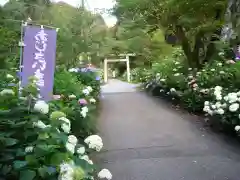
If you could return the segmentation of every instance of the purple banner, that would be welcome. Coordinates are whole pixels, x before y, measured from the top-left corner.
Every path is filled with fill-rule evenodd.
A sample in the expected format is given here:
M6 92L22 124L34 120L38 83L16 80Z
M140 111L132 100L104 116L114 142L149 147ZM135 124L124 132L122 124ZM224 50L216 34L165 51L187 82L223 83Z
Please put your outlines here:
M34 76L38 79L36 83L40 93L39 98L46 101L52 99L53 86L54 78L55 63L56 49L56 45L57 33L55 29L41 29L40 27L32 26L26 26L24 30L24 42L23 57L22 79L22 85L23 87L27 85L29 80L29 77Z

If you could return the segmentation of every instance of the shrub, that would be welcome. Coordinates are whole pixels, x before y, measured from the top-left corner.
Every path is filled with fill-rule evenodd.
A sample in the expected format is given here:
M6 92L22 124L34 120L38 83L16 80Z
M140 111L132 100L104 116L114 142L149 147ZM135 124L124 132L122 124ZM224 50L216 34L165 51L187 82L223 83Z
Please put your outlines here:
M199 70L186 67L182 62L181 58L172 56L166 58L160 62L153 64L152 68L140 73L145 75L139 80L144 83L145 89L149 90L158 96L166 97L171 100L177 101L181 105L188 110L196 113L204 113L203 110L210 116L213 121L217 121L222 127L226 126L232 130L235 126L239 127L239 111L238 107L234 113L228 109L232 106L239 106L239 100L240 74L240 63L231 60L227 60L219 52L219 57L210 64L206 64L203 68ZM215 87L221 87L221 99L219 93L217 98L216 96ZM229 97L231 98L232 95L236 98L233 102L229 102ZM220 106L224 104L224 107Z

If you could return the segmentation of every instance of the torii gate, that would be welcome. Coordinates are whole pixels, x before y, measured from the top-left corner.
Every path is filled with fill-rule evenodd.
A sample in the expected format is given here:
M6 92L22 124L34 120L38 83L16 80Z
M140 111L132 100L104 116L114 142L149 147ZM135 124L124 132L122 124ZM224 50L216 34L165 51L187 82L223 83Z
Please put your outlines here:
M131 56L135 56L135 54L119 54L119 56L125 56L125 59L109 59L105 58L104 61L104 82L107 83L108 77L108 62L126 62L127 72L127 81L129 82L131 81L130 76L130 68L129 57Z

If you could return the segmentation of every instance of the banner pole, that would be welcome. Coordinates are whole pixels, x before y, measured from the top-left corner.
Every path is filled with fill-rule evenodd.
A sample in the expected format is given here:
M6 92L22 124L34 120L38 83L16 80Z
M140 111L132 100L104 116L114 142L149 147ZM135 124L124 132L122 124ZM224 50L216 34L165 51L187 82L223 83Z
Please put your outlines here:
M21 38L19 43L20 49L20 55L19 70L19 80L20 78L19 83L19 95L21 95L21 85L22 79L21 74L22 70L23 58L22 59L23 55L23 48L24 44L23 40L24 28L24 22L22 19L21 24Z

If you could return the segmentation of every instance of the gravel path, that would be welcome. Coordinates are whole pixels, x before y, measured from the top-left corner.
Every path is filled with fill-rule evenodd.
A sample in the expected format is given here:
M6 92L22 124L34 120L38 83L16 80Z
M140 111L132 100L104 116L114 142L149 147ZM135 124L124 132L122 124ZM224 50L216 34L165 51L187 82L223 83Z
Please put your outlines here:
M99 120L99 130L105 146L102 152L98 153L97 157L93 158L104 168L108 168L113 173L113 180L239 180L240 162L240 147L237 147L236 142L232 142L231 138L226 138L208 131L198 121L197 117L185 114L174 109L166 105L163 101L149 97L145 94L140 92L136 92L135 85L130 84L115 80L111 80L109 84L104 86L102 90L104 97L102 100L103 108L101 116Z

